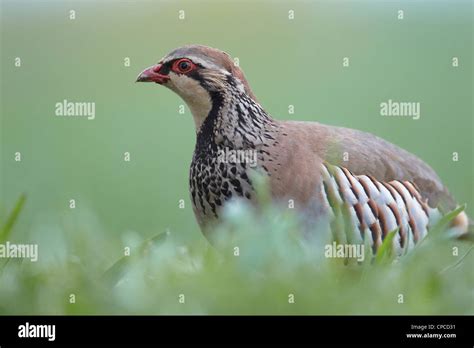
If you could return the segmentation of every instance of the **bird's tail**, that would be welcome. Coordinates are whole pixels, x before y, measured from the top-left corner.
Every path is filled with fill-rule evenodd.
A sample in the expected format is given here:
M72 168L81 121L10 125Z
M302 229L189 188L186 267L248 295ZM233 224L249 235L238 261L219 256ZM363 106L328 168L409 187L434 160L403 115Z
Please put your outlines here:
M456 231L455 235L457 235L459 239L464 240L474 241L474 223L467 215L464 211L460 212L451 222L450 227L451 228Z

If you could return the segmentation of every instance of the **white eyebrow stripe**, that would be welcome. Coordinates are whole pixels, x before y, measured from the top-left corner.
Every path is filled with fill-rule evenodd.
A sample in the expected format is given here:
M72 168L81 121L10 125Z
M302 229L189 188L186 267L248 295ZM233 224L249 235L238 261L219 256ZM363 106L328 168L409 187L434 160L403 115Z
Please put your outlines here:
M164 64L176 59L182 58L186 58L189 59L195 63L209 69L216 69L222 72L223 73L228 73L227 71L212 63L201 58L197 56L191 55L184 56L180 55L172 55L164 58L163 57L162 63Z

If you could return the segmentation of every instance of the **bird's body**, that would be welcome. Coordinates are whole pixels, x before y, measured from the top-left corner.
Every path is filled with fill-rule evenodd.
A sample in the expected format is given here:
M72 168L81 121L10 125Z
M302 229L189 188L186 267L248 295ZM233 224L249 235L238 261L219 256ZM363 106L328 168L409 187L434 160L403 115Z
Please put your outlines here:
M139 76L138 81L152 81L165 85L179 94L187 103L193 113L197 137L189 178L191 199L197 220L203 230L211 223L218 220L224 203L236 197L255 202L255 193L250 174L255 168L268 177L272 197L275 202L292 202L292 206L312 223L334 220L338 214L345 214L356 232L352 241L368 238L375 249L387 234L398 227L397 241L399 249L412 245L425 236L433 220L442 213L456 208L456 203L437 175L427 164L408 152L378 137L361 131L324 125L314 122L279 121L271 117L256 100L242 72L224 52L203 46L191 45L177 49L161 60L159 64L145 71ZM461 234L467 231L467 216L462 212L452 223L457 232ZM222 154L234 154L229 158ZM255 163L250 160L254 155Z

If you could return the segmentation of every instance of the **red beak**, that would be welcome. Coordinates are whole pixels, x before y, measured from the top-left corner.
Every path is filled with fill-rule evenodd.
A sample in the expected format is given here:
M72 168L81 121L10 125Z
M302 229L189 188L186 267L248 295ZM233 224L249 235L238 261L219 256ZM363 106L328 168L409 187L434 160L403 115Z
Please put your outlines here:
M162 66L162 64L158 64L153 66L146 69L140 73L136 80L136 82L154 82L160 84L166 83L170 78L168 75L164 75L160 73L160 70Z

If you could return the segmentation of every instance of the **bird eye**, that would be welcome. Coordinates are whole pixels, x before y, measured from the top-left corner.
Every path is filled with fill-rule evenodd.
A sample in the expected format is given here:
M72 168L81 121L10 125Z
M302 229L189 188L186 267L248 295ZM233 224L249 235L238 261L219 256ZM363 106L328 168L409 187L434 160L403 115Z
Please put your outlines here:
M181 61L179 64L179 69L183 71L186 71L190 66L190 64L186 61Z
M194 69L195 65L188 59L179 59L181 60L177 60L173 65L173 69L175 72L182 73L187 73Z

